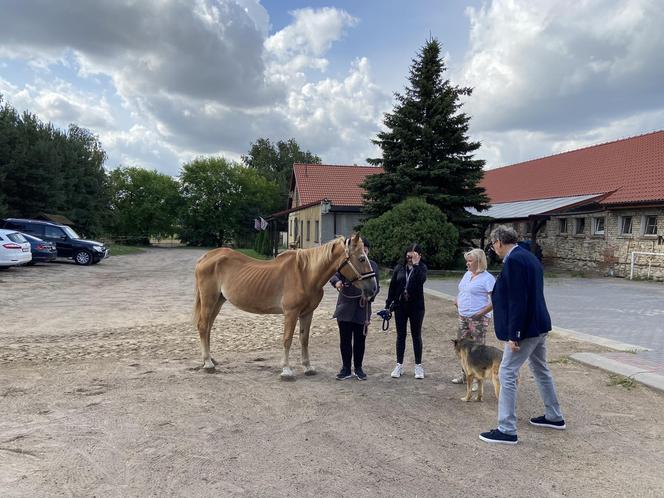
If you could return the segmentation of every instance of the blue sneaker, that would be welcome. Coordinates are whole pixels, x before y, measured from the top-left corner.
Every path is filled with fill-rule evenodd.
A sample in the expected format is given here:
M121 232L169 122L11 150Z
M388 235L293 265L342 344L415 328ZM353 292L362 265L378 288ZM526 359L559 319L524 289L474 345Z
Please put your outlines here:
M517 444L518 439L516 435L512 435L506 434L497 429L495 429L490 431L481 433L478 437L483 441L489 443L508 444L513 445Z
M550 421L545 418L545 416L541 416L530 419L530 424L534 426L544 427L559 430L563 430L566 428L566 424L564 420L558 421Z

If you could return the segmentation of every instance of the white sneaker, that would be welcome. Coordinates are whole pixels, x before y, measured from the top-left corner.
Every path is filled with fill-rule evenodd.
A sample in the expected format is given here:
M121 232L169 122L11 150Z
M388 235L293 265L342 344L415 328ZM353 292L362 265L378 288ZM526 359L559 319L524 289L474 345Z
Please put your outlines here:
M424 377L424 372L423 365L421 364L416 364L414 370L416 380L417 379L423 379Z
M396 366L392 372L391 375L392 378L399 378L403 373L403 365L399 363L397 363Z

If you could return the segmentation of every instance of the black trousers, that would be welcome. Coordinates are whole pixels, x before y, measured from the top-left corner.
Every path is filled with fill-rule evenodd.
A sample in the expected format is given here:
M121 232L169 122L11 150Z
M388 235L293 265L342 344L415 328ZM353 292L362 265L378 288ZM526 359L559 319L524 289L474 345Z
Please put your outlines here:
M403 364L405 349L407 330L407 323L410 322L410 328L416 365L422 363L422 344L421 329L425 311L421 309L397 308L394 314L397 334L396 347L397 363Z
M350 369L352 358L355 369L361 368L365 349L365 344L364 325L358 323L342 321L338 321L340 337L340 349L343 367Z

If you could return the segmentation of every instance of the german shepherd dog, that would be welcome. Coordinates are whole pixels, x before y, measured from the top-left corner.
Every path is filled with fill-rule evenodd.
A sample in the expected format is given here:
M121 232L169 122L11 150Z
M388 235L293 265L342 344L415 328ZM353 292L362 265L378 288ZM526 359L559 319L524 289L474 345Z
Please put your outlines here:
M453 342L456 355L460 360L464 371L466 375L466 396L460 399L467 402L471 400L473 379L478 379L477 402L482 401L483 393L483 383L484 379L491 378L493 384L496 397L498 399L500 391L499 369L502 358L502 351L496 347L483 345L477 343L469 339L454 339Z

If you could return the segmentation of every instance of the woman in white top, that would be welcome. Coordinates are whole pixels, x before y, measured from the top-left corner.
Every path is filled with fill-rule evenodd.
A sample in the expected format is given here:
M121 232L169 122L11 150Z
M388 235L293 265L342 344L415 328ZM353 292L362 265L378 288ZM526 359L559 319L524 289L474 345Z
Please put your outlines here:
M457 333L457 339L470 339L481 344L486 344L486 333L489 328L492 308L491 295L496 279L487 270L487 259L483 249L472 249L464 254L467 269L458 286L458 294L454 301L459 313L459 327ZM453 383L460 384L465 383L465 374L463 373L452 380Z

